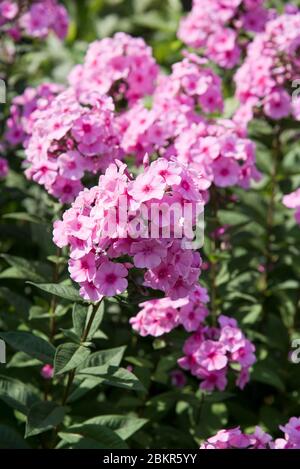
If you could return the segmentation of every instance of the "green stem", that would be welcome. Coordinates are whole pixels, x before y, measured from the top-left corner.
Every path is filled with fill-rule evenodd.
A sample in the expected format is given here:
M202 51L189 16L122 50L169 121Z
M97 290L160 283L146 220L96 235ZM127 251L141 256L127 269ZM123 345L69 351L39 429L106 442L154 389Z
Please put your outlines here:
M280 140L281 130L278 125L274 130L274 137L272 146L273 164L270 183L270 197L267 211L266 228L266 239L265 256L266 260L265 269L263 280L264 282L263 293L266 299L268 296L268 291L270 283L270 277L273 267L274 258L273 254L274 232L274 217L276 205L277 181L277 175L282 155L281 142ZM264 309L264 318L266 318L268 309L266 306Z
M94 306L92 313L84 330L81 337L80 341L81 343L86 341L92 325L96 314L100 304L102 300ZM68 398L70 391L72 385L75 377L75 369L69 372L68 377L67 385L64 393L62 401L63 406L66 402Z
M81 342L85 342L88 337L88 335L89 333L93 322L98 309L100 305L103 300L102 300L94 306L92 313L90 317L87 325L83 333L81 338Z
M205 395L203 391L201 394L199 405L197 416L197 425L200 425L201 421L203 407L205 402Z
M73 382L75 377L76 372L75 368L68 373L68 375L66 387L63 394L62 401L62 405L65 405L69 396ZM87 338L94 320L96 313L102 300L100 302L95 305L94 306L92 313L84 330L81 337L80 342L85 342ZM57 435L60 427L56 427L54 430L53 444L50 446L54 448L56 445Z
M75 370L76 369L72 370L68 373L68 379L67 383L62 400L62 405L66 405L65 404L68 398L71 388L72 385L75 377Z
M50 341L53 342L55 336L56 330L56 316L57 298L54 294L51 299L50 310L50 321L49 325L50 333ZM59 264L57 261L54 265L52 279L53 283L57 283L59 278ZM58 259L61 255L61 250L62 249L58 248L56 254Z

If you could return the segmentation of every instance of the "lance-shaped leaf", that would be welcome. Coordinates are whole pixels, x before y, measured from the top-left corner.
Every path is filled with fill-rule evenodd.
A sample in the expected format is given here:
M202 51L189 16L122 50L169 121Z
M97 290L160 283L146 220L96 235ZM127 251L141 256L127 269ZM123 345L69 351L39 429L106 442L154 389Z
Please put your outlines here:
M74 330L79 338L82 337L86 328L89 323L90 318L93 313L95 307L97 308L95 315L94 315L92 323L90 327L89 332L86 338L87 341L91 340L98 329L102 321L104 313L104 302L102 302L98 307L96 306L93 307L92 305L88 306L88 307L81 304L76 304L74 305L72 314Z
M53 361L55 353L55 347L51 344L45 340L28 332L23 332L18 331L14 332L0 332L0 337L9 345L16 350L21 351L26 353L32 357L37 359L46 364L51 364Z
M85 362L80 365L79 370L83 368L97 367L99 373L106 373L109 367L112 366L118 367L123 357L126 347L115 347L117 348L108 349L91 354L89 358ZM70 395L67 402L72 402L79 399L87 393L98 385L102 383L102 380L100 380L96 377L91 376L86 378L82 376L81 380L74 391Z
M30 408L27 419L25 435L25 438L39 434L49 430L55 427L61 423L64 417L65 413L65 408L56 404L51 401L43 401L35 404Z
M30 260L21 257L13 256L6 254L0 254L11 267L5 271L1 273L1 276L5 276L12 275L13 278L22 278L31 280L34 282L44 282L51 273L51 269L50 266L44 263Z
M124 440L128 439L130 437L149 421L146 419L137 418L124 415L103 415L101 416L97 416L93 418L86 420L83 424L88 424L99 425L110 428L112 430Z
M35 391L31 386L20 381L6 376L0 376L0 399L8 405L13 408L26 415L30 406L37 402L38 402L39 398Z
M48 293L59 297L65 299L70 300L74 302L82 302L84 301L81 297L76 289L72 286L61 283L59 284L51 283L45 284L47 283L40 283L26 282Z
M28 444L24 441L23 437L12 428L8 425L0 424L0 449L29 449L29 448Z
M56 375L62 374L76 368L89 357L90 353L91 353L89 349L83 346L72 343L67 343L60 345L57 349L55 356L54 363L54 371Z
M59 433L59 435L62 439L66 439L70 443L72 448L83 449L124 449L128 448L127 444L111 429L100 425L91 423L89 424L84 423L73 425L63 432Z
M124 368L120 368L112 366L110 366L105 373L97 367L86 368L79 371L78 375L83 375L87 377L93 377L98 379L100 384L106 384L112 386L119 387L124 389L140 391L145 391L145 388L139 379L135 375Z

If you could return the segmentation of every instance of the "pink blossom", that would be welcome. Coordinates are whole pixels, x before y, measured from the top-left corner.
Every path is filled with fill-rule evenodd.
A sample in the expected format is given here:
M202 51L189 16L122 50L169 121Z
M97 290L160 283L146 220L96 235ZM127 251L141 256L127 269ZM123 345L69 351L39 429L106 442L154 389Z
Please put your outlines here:
M242 433L239 427L228 430L221 430L214 436L209 438L201 447L201 449L227 449L240 448L238 449L247 448L250 444L250 440L248 436Z
M169 332L178 325L178 314L177 307L181 305L183 300L177 301L173 301L167 298L156 300L151 300L140 304L141 309L137 316L131 318L129 322L134 330L138 332L142 336L150 335L154 337L157 337Z
M285 438L288 442L288 447L300 448L300 418L294 417L293 416L285 426L281 426L279 427L285 434Z
M246 339L242 332L238 327L237 322L232 318L222 315L218 319L220 328L213 328L205 327L201 324L196 332L187 339L183 349L185 356L178 360L178 364L183 368L190 371L196 377L201 380L200 388L210 392L216 388L220 390L224 390L227 384L227 377L229 370L230 364L239 364L240 370L236 379L236 383L242 390L249 380L249 367L255 362L254 347L251 342ZM238 352L241 348L243 352L240 357ZM181 310L187 307L183 306Z
M59 247L70 245L70 272L82 288L81 292L86 298L90 290L94 298L99 294L105 296L123 292L127 286L127 280L124 278L132 268L145 269L143 273L145 286L164 291L172 300L188 296L197 283L200 274L201 256L184 245L183 239L175 237L175 220L171 219L170 229L166 237L160 231L152 238L152 221L147 218L145 223L141 217L156 203L159 197L172 203L179 200L182 204L189 202L195 208L204 204L200 190L202 177L185 166L175 161L161 163L159 159L154 163L150 164L135 181L129 173L126 165L117 160L115 164L110 164L104 175L100 176L99 185L82 191L75 200L71 208L64 213L62 220L54 225L53 240ZM117 265L124 266L124 270L115 273L116 278L113 286L104 283L107 267L115 267ZM94 270L80 268L86 256L94 260L91 265L96 267L96 272L93 278ZM166 178L175 178L179 184L168 186L163 176L159 174L162 170ZM125 203L127 220L122 220L123 215L120 211L120 203ZM146 184L150 186L150 194L142 192ZM134 229L134 220L137 226L143 224L144 230ZM189 181L189 188L181 186L181 181ZM197 314L204 315L204 310L200 308ZM73 184L79 181L69 181L64 183ZM160 186L152 184L156 180ZM161 221L153 221L160 226ZM95 291L91 286L92 282L95 286ZM56 186L56 181L52 188Z
M272 436L262 430L259 426L256 426L255 429L254 433L250 436L250 442L251 446L255 449L264 449L272 440Z
M34 37L43 38L47 36L51 30L55 32L60 39L62 39L67 35L68 21L68 17L66 9L61 5L57 4L56 0L45 0L44 2L38 1L32 4L28 11L21 15L19 22L21 27L22 27L27 35Z
M241 431L239 427L227 430L221 430L215 435L209 438L201 445L200 449L235 449L239 448L256 449L300 449L300 443L299 437L300 429L300 418L293 416L285 426L278 426L285 433L284 438L278 438L275 440L259 426L256 426L254 433L246 434Z
M179 388L183 388L185 385L187 380L185 374L180 370L174 370L170 373L171 377L171 381L173 386Z
M65 153L59 156L58 161L59 172L62 176L71 180L78 180L82 178L84 174L86 168L86 164L84 158L76 151L70 151L67 153Z
M298 120L298 100L291 95L293 91L289 92L291 82L297 77L299 61L297 54L300 39L299 32L300 13L298 11L292 14L275 15L270 14L264 31L256 35L254 39L248 46L246 58L244 62L235 74L236 90L236 96L248 115L244 120L245 125L251 119L251 112L258 110L270 118L276 120L288 117L292 114L294 118Z
M183 326L188 332L194 331L198 329L200 325L208 315L208 310L201 304L197 305L190 301L190 303L182 307L180 311L180 322Z
M7 160L3 158L0 158L0 179L4 179L7 175L9 170L9 168Z
M280 119L288 116L291 110L291 106L290 97L286 91L282 90L274 90L265 100L264 106L264 110L265 114L273 119Z
M129 188L128 192L133 198L135 200L140 203L153 199L162 199L165 190L166 184L163 178L159 175L152 174L149 170L147 173L144 173L138 176L135 181L131 183L131 187Z
M95 90L78 96L73 89L69 89L48 100L47 106L35 110L33 118L31 113L28 118L32 119L32 125L28 131L30 135L26 150L27 177L43 185L49 193L64 203L72 202L82 188L81 180L86 173L94 173L104 171L115 158L123 156L119 143L116 124L114 118L114 108L111 98L99 95Z
M178 32L178 37L187 45L194 48L200 49L201 53L222 67L230 69L237 65L240 59L242 48L249 39L247 36L248 31L260 32L264 30L267 22L270 16L270 11L263 7L263 0L253 2L246 0L239 0L227 2L223 0L193 0L193 4L191 12L184 18L181 21Z
M284 196L282 201L283 203L286 207L296 209L295 214L295 218L297 223L300 225L300 188L295 191L291 193Z
M166 256L166 249L160 243L153 240L143 240L145 241L136 242L131 245L131 252L134 256L133 257L135 267L144 268L148 268L150 269L158 266L161 262L162 258Z
M121 106L123 100L131 106L141 98L146 95L150 95L153 91L158 72L158 66L153 58L151 48L147 46L142 38L135 38L125 33L119 32L111 38L107 38L91 43L86 54L83 65L74 67L69 77L69 83L79 91L88 91L95 88L102 95L107 94L111 95L116 105Z
M226 387L227 384L226 371L225 369L220 370L211 372L212 371L208 371L204 368L198 371L197 377L198 376L202 380L200 384L200 389L210 392L215 391L213 390L217 389L223 392Z
M92 282L95 276L96 272L96 268L94 256L90 253L77 260L70 259L69 264L69 270L71 278L75 281L80 283L85 282Z
M210 340L206 340L201 344L196 356L196 361L204 367L208 371L217 371L223 369L227 364L226 349L225 351L224 345L218 342Z
M5 0L0 3L0 20L2 19L1 17L5 18L7 20L11 20L15 18L18 12L18 5L14 2L9 0Z
M82 284L81 282L80 294L83 298L89 301L93 301L96 302L100 301L103 297L99 290L93 282L83 282Z
M286 207L291 208L298 208L300 205L300 188L295 191L283 197L283 203Z
M214 181L217 186L222 187L226 187L234 185L238 182L240 170L238 163L236 161L222 157L221 157L213 162L212 167L214 175Z
M102 263L98 269L95 278L95 284L98 288L99 293L105 296L113 296L122 293L127 287L128 283L125 278L128 273L127 269L120 263L115 263L108 261Z
M45 379L48 380L52 379L54 374L54 369L52 365L48 364L47 364L45 365L44 365L40 372L41 376Z

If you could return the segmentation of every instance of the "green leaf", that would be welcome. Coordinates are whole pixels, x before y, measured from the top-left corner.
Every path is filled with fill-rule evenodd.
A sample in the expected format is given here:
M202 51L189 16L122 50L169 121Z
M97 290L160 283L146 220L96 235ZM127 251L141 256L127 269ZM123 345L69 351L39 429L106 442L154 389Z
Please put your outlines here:
M0 424L0 449L29 449L29 448L28 444L24 441L23 437L12 428L6 425L2 424Z
M128 448L125 442L112 430L101 425L93 424L88 424L85 423L81 424L73 425L63 432L60 432L59 435L62 439L66 438L66 434L78 435L83 438L78 439L77 443L73 444L71 448L84 449L124 449Z
M96 367L104 369L102 370L107 370L108 366L112 365L113 366L119 366L126 350L126 346L120 346L122 347L117 347L96 352L91 355L88 360L86 367Z
M31 386L20 381L6 376L0 376L0 399L8 405L13 408L26 415L30 406L37 402L39 398Z
M78 344L80 343L80 339L78 337L72 329L62 329L61 327L60 331L61 330L64 336L68 339L72 341L76 344Z
M67 400L67 403L71 403L81 398L87 393L102 383L102 380L100 380L96 377L87 378L83 377L75 389L69 396ZM77 376L78 378L78 373Z
M91 305L88 307L79 304L75 304L73 310L72 316L74 329L78 337L82 337L82 336L91 316L94 307ZM86 340L88 341L91 340L97 331L102 321L104 313L104 301L99 306L96 312Z
M3 299L11 305L13 306L16 311L17 314L20 315L26 319L28 316L28 312L31 306L31 304L29 300L21 295L17 294L16 292L5 287L1 287L0 290L0 294Z
M56 376L67 372L77 367L88 358L91 353L89 349L83 346L72 343L66 343L58 346L55 356L54 363L54 369Z
M60 265L67 264L67 259L63 257L59 256L51 255L53 256L47 256L47 259L48 261L54 263L52 264Z
M251 221L248 216L244 214L237 211L225 210L219 210L218 212L218 216L221 224L230 226L243 225L250 222Z
M252 381L256 381L267 384L276 388L283 392L285 391L285 385L284 383L275 371L271 368L269 364L262 362L260 362L255 365L252 373L251 374L251 379Z
M215 391L206 396L205 394L204 400L205 398L205 402L210 402L215 403L222 402L224 401L232 398L235 397L235 394L231 392L223 391L221 392Z
M146 419L142 419L128 416L118 415L104 415L102 416L97 416L93 418L86 420L83 424L90 424L99 425L110 428L112 430L121 438L125 440L129 438L149 421Z
M42 319L49 318L51 313L51 311L49 311L49 307L46 311L44 307L34 305L34 306L31 307L29 311L29 319L30 321L38 319Z
M65 408L54 403L50 401L45 401L34 404L29 411L26 425L25 438L39 434L49 430L55 427L61 423L64 417L65 413Z
M78 302L82 302L84 301L80 296L78 292L73 286L62 284L54 284L48 283L50 284L41 283L39 284L31 282L26 282L46 292L59 297L62 298L73 301Z
M87 340L91 340L98 329L102 321L104 313L104 302L102 301L99 306L97 310L91 326L87 337ZM87 324L89 321L90 317L93 312L93 308L91 305L88 310L87 319Z
M79 371L79 375L84 375L88 377L94 376L99 378L99 384L101 383L130 390L145 391L145 387L143 385L135 375L127 370L127 369L110 366L105 374L101 374L101 370L97 367L93 367L84 369Z
M79 367L79 372L81 368L96 367L98 368L99 373L106 373L109 367L109 366L113 366L118 367L123 357L126 347L115 347L117 348L108 349L91 354L89 358ZM67 402L71 402L75 401L83 396L88 392L103 382L96 377L89 377L87 378L83 378L74 391L70 395Z
M39 224L46 224L46 221L41 218L38 217L25 212L15 212L13 213L8 213L3 215L2 218L7 219L11 219L29 222Z
M72 316L73 321L73 325L75 332L79 338L81 337L85 328L88 309L87 307L81 304L75 303L73 307Z
M13 356L7 365L7 368L21 368L35 366L40 366L41 362L41 361L31 357L27 354L23 352L18 352L13 355Z
M0 273L1 277L12 275L12 278L28 279L34 282L41 282L45 281L46 277L51 272L48 265L40 262L36 262L20 257L10 255L6 254L0 254L11 267L10 269L6 269L6 271Z
M52 364L54 358L55 352L55 348L48 342L43 339L28 332L0 332L0 337L8 344L15 349L26 353L32 357L37 359L44 363L48 364Z
M20 279L25 280L30 279L37 282L45 280L44 279L44 278L38 275L33 272L17 267L9 267L1 272L0 275L0 279L7 279L5 278L14 279Z

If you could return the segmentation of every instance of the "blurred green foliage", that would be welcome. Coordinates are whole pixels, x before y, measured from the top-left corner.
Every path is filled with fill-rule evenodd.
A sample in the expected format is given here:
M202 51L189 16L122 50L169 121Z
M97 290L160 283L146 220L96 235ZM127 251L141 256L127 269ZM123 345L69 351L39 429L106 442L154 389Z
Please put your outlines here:
M260 423L270 433L276 434L278 423L283 423L292 415L300 415L300 380L299 365L291 364L288 359L292 339L300 337L299 311L300 289L300 230L295 224L292 214L281 203L282 195L298 187L300 182L300 153L298 139L299 128L290 123L280 129L279 154L275 157L271 150L275 130L269 124L253 121L250 135L257 143L258 166L264 178L249 190L219 190L215 207L208 205L206 213L206 238L203 254L204 260L216 266L214 279L210 271L204 272L201 279L214 297L213 314L223 313L236 317L247 336L256 343L258 361L254 367L251 381L242 392L230 383L228 391L208 395L200 392L197 381L190 377L185 387L179 391L170 384L170 371L175 368L186 334L177 329L160 341L134 336L128 324L128 318L137 311L137 303L145 298L136 294L106 302L96 314L98 328L85 335L90 308L77 302L77 294L70 284L66 267L67 252L57 252L52 242L52 223L63 209L38 186L25 180L22 168L22 150L9 156L11 170L7 179L0 186L0 330L8 345L8 366L0 365L0 447L23 448L72 447L197 448L201 440L226 426L240 425L247 430ZM69 34L64 46L52 36L44 43L23 43L16 64L7 66L9 99L29 85L33 86L46 80L65 82L67 74L74 64L81 62L89 42L122 31L141 36L153 47L154 55L163 69L167 70L181 55L182 44L176 37L178 22L184 11L180 0L83 0L79 1L65 0L72 19ZM54 362L58 373L52 382L45 381L39 373L43 364ZM230 225L223 238L217 243L211 242L210 233L220 224ZM230 88L225 86L226 108L229 116L234 105ZM49 285L42 291L27 281ZM2 124L8 112L8 105L1 108ZM56 310L56 327L54 332L52 314ZM64 399L67 381L71 379L70 388ZM76 365L77 371L73 381L70 376ZM96 376L91 376L93 367L97 367ZM283 7L283 1L271 2ZM55 291L53 283L62 283Z

